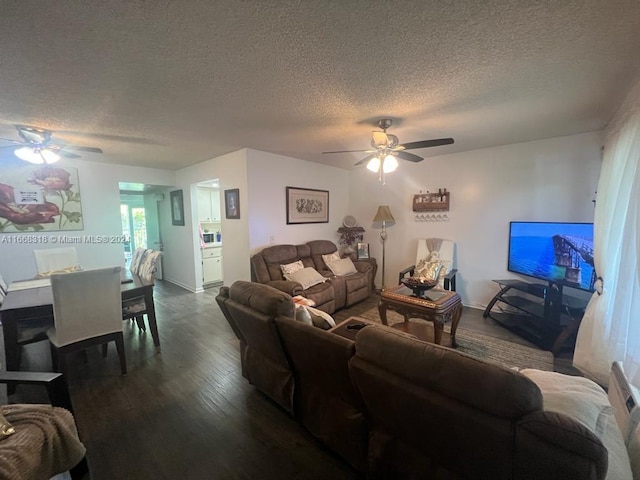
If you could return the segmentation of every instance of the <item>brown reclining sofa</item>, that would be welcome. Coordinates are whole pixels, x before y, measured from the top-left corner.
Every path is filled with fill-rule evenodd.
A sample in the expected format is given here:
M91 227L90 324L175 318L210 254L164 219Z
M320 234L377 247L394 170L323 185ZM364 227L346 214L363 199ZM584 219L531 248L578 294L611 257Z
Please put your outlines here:
M444 478L467 478L568 480L630 478L629 459L613 415L606 415L607 427L600 431L583 418L580 422L574 414L576 404L566 413L545 410L547 388L540 378L551 378L572 384L587 379L534 370L516 371L479 360L452 349L428 343L384 325L368 325L357 334L355 342L328 331L294 320L295 308L291 296L267 285L239 280L230 287L222 286L216 300L240 342L242 374L254 385L296 418L308 431L367 478ZM606 414L602 406L588 404L584 411Z
M354 261L357 273L344 276L335 276L325 263L322 256L336 252L337 248L333 242L326 240L316 240L299 245L277 245L266 248L251 257L251 281L269 285L292 296L301 295L315 301L315 307L330 314L340 309L350 306L367 298L371 292L373 268L369 263ZM329 280L313 286L305 291L299 283L285 280L280 266L301 260L305 267L312 267Z

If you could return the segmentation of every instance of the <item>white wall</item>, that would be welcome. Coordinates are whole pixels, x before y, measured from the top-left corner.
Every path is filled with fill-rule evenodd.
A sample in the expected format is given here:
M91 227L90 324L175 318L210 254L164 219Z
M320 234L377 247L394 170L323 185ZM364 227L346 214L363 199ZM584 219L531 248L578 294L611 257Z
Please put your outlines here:
M76 160L63 159L57 165L74 167L78 169L84 227L82 231L51 232L33 234L39 236L63 235L74 236L121 235L119 182L135 182L159 185L170 185L175 182L173 171L90 162L82 159ZM7 281L31 278L37 273L33 253L34 245L3 243L2 239L16 234L0 234L0 270ZM73 245L77 248L81 265L85 268L97 268L115 265L124 265L124 252L122 244L96 244L82 242ZM46 244L39 244L34 248L51 248L58 245Z
M170 220L163 230L163 238L164 248L170 252L165 258L164 271L165 279L194 291L202 291L202 270L199 239L194 233L198 225L196 183L215 178L220 179L220 190L238 188L240 192L240 219L227 219L222 215L222 226L223 278L225 284L230 284L239 279L248 279L250 275L248 262L249 248L248 220L247 213L248 208L247 175L247 150L243 149L176 171L176 188L183 189L185 216L185 226L172 226Z
M349 210L349 173L342 169L250 149L248 153L249 229L249 238L251 253L256 253L269 245L270 236L275 237L275 244L300 244L312 240L324 239L334 241L337 245L338 237L337 230L342 224L342 220ZM329 223L299 224L286 225L286 186L325 190L329 190Z
M396 285L399 270L415 263L417 239L431 237L449 238L457 242L457 288L465 305L483 308L498 289L491 279L517 277L506 270L509 222L514 220L592 222L594 210L593 200L601 164L601 131L429 158L419 163L401 162L398 170L387 176L387 186L380 185L375 175L363 168L351 171L349 186L351 212L366 229L365 240L370 243L371 255L377 258L379 266L377 284L380 285L381 246L378 229L373 229L371 223L379 204L388 204L396 221L395 225L389 227L386 249L386 285ZM446 187L451 193L450 222L416 222L412 210L412 196L422 190L436 191Z

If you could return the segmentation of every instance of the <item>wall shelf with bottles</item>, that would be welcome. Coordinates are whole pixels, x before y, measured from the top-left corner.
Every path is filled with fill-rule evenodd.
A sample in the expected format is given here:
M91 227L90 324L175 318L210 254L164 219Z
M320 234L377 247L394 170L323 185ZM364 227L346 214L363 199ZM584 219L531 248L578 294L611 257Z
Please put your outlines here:
M415 195L414 193L412 205L413 211L418 213L422 212L449 211L450 207L450 192L448 192L446 188L439 188L437 192L421 192Z

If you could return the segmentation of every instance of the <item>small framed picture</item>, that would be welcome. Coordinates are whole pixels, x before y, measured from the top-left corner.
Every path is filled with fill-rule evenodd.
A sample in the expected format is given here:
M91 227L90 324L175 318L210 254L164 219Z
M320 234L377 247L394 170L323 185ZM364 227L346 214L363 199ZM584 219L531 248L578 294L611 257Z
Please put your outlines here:
M369 253L369 244L367 243L362 243L358 242L357 245L357 259L368 259L370 258Z
M183 199L183 190L170 191L171 210L172 218L172 225L177 226L185 226L184 212Z
M225 208L225 215L227 219L240 219L239 191L239 189L232 189L228 190L224 190Z

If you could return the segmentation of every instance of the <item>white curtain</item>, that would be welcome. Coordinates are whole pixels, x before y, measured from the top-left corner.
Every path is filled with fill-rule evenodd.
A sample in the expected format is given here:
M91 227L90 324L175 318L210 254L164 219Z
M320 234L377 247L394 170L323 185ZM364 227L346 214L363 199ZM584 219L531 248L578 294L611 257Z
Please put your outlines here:
M607 385L611 363L615 360L623 362L625 373L633 384L640 387L640 283L638 274L639 268L640 236L638 231L640 225L640 113L637 109L607 139L603 157L603 162L597 192L594 226L595 265L598 276L603 278L601 294L594 293L588 305L578 332L573 363L584 375L593 379L603 386Z

